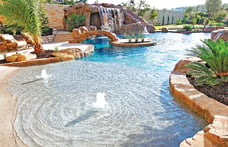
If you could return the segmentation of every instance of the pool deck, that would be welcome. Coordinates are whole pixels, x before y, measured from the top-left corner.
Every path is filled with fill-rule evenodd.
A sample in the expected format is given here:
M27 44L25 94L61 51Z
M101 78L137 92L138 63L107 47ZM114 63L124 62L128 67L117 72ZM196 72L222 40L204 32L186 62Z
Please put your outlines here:
M18 68L16 67L12 67L0 66L0 70L1 74L0 79L0 122L0 146L3 147L22 147L26 146L19 138L14 128L14 123L16 115L16 108L17 98L9 93L7 89L8 85L8 79L9 79L17 72Z

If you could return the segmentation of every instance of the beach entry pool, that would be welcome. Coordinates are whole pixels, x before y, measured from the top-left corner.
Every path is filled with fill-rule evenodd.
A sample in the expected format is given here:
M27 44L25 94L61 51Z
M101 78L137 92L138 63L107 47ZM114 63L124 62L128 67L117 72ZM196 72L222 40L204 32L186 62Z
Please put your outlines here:
M184 58L190 49L196 45L201 44L200 39L205 39L210 38L210 34L197 33L190 34L155 33L147 35L156 41L157 45L149 47L142 47L126 48L114 47L109 45L107 39L102 37L88 41L88 43L93 43L96 47L94 54L80 60L71 61L46 65L21 68L17 74L9 81L10 86L9 89L14 95L18 96L18 109L16 119L14 125L18 135L24 142L30 146L72 146L77 147L128 146L132 147L137 146L155 146L174 147L179 146L180 142L186 138L192 136L206 125L204 119L194 113L169 94L169 74L178 60Z

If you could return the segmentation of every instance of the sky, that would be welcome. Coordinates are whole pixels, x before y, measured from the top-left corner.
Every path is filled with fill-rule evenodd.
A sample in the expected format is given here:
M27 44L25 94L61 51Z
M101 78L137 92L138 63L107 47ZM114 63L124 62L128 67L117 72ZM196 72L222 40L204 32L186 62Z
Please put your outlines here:
M154 7L158 9L165 9L163 8L169 9L178 7L187 6L195 6L201 4L205 4L206 0L146 0L147 3L152 7ZM111 2L107 0L98 0L98 3L106 3L121 4L122 2L126 2L129 0L112 0ZM92 4L96 0L88 0L88 3ZM228 0L222 0L223 3L228 3Z

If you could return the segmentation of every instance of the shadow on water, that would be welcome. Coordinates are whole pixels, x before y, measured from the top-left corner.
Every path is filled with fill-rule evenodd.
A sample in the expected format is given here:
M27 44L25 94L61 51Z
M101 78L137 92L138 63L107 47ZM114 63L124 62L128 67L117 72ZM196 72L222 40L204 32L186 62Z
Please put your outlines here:
M100 111L93 109L86 111L85 113L81 115L77 118L69 122L64 126L67 127L71 127L77 124L78 123L82 122L89 119L90 118L98 113Z
M141 125L138 127L143 129L143 132L139 134L135 134L128 136L128 140L121 146L128 147L149 147L153 146L166 147L178 147L181 142L185 139L191 137L204 127L206 126L206 121L200 116L194 112L189 108L185 105L171 96L169 89L169 81L167 80L163 82L160 92L160 101L164 110L164 112L155 113L155 115L159 118L158 120L167 124L167 120L170 124L164 126L164 128L158 128L151 126ZM164 143L164 137L166 141Z
M179 146L179 142L178 141L177 143L175 138L179 135L177 134L172 134L172 136L167 136L163 133L170 131L169 128L164 128L162 131L159 129L154 128L150 126L145 126L141 125L138 127L143 128L143 132L140 134L135 134L128 136L128 141L125 142L127 143L122 144L122 146L127 147L177 147ZM164 137L166 140L166 142L164 142Z
M34 83L34 82L43 80L43 78L39 78L37 79L23 83L20 84L22 85L26 85L27 84Z

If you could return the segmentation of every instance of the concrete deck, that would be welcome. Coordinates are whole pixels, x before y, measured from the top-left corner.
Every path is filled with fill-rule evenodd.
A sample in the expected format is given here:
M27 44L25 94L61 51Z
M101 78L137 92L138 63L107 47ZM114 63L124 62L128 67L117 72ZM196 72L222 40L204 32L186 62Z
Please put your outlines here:
M86 48L87 50L88 44L79 43L75 43L61 42L51 42L53 43L43 44L43 48L46 50L54 50L58 49L59 50L71 48L80 48L83 52Z
M13 67L0 66L0 74L1 72L0 81L0 126L0 146L3 147L22 147L26 146L18 137L16 132L14 128L14 122L16 114L16 108L17 98L9 93L7 89L8 85L8 79L13 76L13 75L17 70L19 68Z

